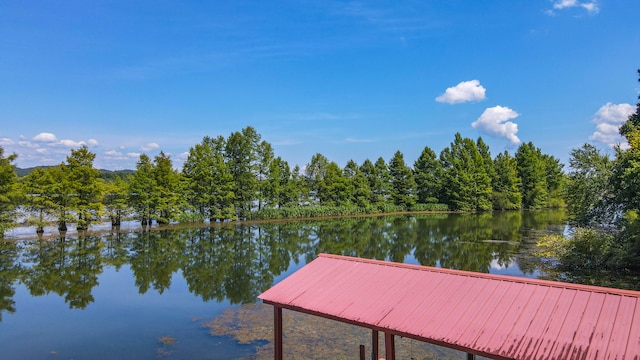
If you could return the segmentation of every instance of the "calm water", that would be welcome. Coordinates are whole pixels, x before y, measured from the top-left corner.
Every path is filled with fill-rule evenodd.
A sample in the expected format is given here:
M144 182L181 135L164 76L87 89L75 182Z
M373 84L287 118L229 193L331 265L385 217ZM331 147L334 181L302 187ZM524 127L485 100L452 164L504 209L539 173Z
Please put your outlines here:
M46 358L75 359L231 359L250 355L254 348L250 345L238 345L230 338L210 336L202 324L229 307L256 301L256 296L309 261L322 252L509 275L593 282L594 276L576 276L556 272L543 260L530 255L531 244L542 234L564 231L565 216L562 211L512 212L486 214L451 214L373 217L167 230L108 233L98 236L71 236L49 240L18 240L0 243L0 359L41 359ZM165 336L175 338L176 343L167 347L158 340Z

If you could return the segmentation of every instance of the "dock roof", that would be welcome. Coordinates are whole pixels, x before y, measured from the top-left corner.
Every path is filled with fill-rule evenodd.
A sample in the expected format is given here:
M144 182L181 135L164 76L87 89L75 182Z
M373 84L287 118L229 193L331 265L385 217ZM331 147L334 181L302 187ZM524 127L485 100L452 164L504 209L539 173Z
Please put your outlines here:
M315 315L401 336L460 350L468 353L498 359L640 359L640 292L533 279L437 268L325 254L320 254L317 258L259 296L264 302L278 307Z

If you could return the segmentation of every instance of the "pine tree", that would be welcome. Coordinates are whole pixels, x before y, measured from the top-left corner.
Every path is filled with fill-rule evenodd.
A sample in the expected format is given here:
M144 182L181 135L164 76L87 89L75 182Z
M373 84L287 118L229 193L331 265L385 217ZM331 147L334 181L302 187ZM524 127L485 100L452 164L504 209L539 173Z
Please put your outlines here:
M417 192L417 199L418 203L426 204L429 203L437 203L440 189L439 179L441 171L441 165L435 153L430 147L426 146L419 157L414 164L414 174Z
M416 197L415 193L416 185L413 175L413 171L405 163L403 154L397 150L389 164L389 172L391 180L391 188L390 197L394 204L409 209L416 203Z
M518 173L522 183L522 188L523 208L530 209L544 208L547 204L547 200L548 194L547 189L546 166L540 149L535 147L532 142L521 144L516 153L516 157Z
M517 164L516 159L511 156L507 150L502 153L498 154L494 160L495 175L492 182L493 196L493 209L500 210L504 210L521 209L522 197L520 190L522 184L517 172Z

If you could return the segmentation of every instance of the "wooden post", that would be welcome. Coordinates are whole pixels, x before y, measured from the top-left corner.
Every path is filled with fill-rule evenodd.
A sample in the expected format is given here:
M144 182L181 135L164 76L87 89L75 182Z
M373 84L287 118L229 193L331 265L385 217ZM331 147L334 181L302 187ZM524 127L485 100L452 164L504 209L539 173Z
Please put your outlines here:
M282 341L282 308L274 305L274 360L283 360Z
M385 332L385 350L386 360L395 360L395 350L394 335L388 332Z
M467 360L476 360L476 356L475 354L467 353Z
M372 351L371 359L374 360L378 360L379 358L379 334L377 330L372 330L372 348L371 353Z
M359 349L360 351L360 360L366 360L366 356L365 345L360 345Z

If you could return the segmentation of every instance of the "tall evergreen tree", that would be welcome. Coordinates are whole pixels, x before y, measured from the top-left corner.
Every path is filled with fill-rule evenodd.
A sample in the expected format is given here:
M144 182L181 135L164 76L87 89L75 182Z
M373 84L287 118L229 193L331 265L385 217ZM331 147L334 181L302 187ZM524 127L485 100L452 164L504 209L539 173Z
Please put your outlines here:
M233 177L233 193L235 197L234 204L239 218L244 219L248 218L252 209L253 203L257 198L258 184L257 171L258 173L258 156L257 151L261 136L257 133L253 127L247 126L240 132L234 132L227 138L225 153L227 166Z
M258 211L262 208L266 196L267 188L273 185L273 183L270 184L267 180L269 173L272 169L272 164L274 160L274 154L272 145L265 141L261 141L257 148L257 169L258 191L257 198L258 196Z
M375 200L375 204L381 205L389 201L390 197L391 187L391 176L388 165L383 158L379 157L374 164L375 170L375 175L373 183L370 180L370 187L372 191Z
M491 180L485 165L485 159L478 149L476 142L468 138L463 138L458 132L450 146L442 150L440 160L442 168L443 194L447 202L453 209L465 211L474 210L481 211L490 210L492 206L491 199L492 193Z
M548 191L547 190L547 181L546 166L540 149L535 147L532 142L521 144L516 153L516 157L518 173L522 183L522 188L523 208L530 209L544 208L547 204Z
M547 207L556 208L565 207L566 205L564 201L565 195L566 176L563 171L564 165L555 157L547 154L543 154L542 159L544 163L547 189L547 202L546 200Z
M262 192L265 204L265 206L272 207L281 207L288 203L293 202L292 198L292 194L287 194L287 190L291 176L291 171L287 162L280 157L275 157L270 163L270 167L262 186Z
M421 154L414 164L414 174L417 191L417 199L418 203L426 204L429 203L437 203L440 190L439 178L441 171L441 165L437 158L436 153L429 147L426 145Z
M311 193L310 197L312 200L319 201L325 197L322 193L328 165L329 165L329 161L324 155L317 153L312 156L310 163L307 164L305 170L306 181Z
M365 207L370 204L371 194L372 193L367 180L355 161L349 160L345 166L344 171L344 176L347 178L350 197L349 202L350 203L359 207Z
M494 160L494 164L495 174L492 182L493 196L492 201L493 205L493 209L500 210L506 210L521 209L522 197L520 190L522 185L521 180L518 176L516 159L510 155L506 150L502 153L498 154Z
M390 197L394 204L407 208L411 208L416 202L416 184L413 175L412 169L407 166L404 160L404 156L400 151L396 151L389 163L389 172L391 179L391 188Z
M327 166L324 178L320 184L320 198L321 204L331 206L344 206L349 204L349 200L351 196L349 192L349 185L348 180L344 175L342 170L336 162L330 162Z

